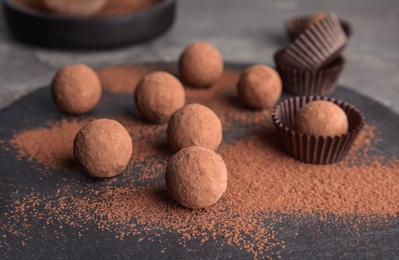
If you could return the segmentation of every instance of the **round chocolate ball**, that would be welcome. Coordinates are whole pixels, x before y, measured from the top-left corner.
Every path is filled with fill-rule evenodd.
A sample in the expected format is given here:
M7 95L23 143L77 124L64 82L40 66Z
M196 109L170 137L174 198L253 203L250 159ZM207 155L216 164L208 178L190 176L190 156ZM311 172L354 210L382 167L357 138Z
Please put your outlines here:
M72 65L69 65L62 68L55 74L51 84L51 91L54 102L61 111L71 114L80 114L85 113L93 109L99 101L101 97L101 83L96 73L89 67L83 64L76 64Z
M282 82L280 77L278 73L272 68L268 66L264 65L255 65L250 67L243 71L240 77L237 87L238 92L238 96L242 103L248 107L253 109L257 109L261 110L273 107L280 97L282 92Z
M167 132L168 140L170 145L175 151L192 146L200 146L215 150L219 147L222 139L222 125L220 120L216 114L212 110L205 106L198 104L190 104L181 108L172 114L168 123Z
M137 109L143 118L151 122L158 123L166 123L169 119L172 113L183 106L185 102L185 92L183 86L178 79L169 73L157 71L158 72L153 72L144 77L139 83L135 91L134 97Z
M60 15L76 17L82 17L89 16L93 15L101 10L106 4L108 0L42 0L44 5L47 9L53 13Z
M128 132L121 124L114 120L108 119L97 119L83 126L76 136L74 142L74 154L76 159L86 172L93 177L102 178L110 178L119 175L126 167L131 157L132 151L133 149L132 140Z
M191 44L184 50L179 59L179 65L178 63L180 77L184 83L194 87L207 87L216 81L220 78L223 72L223 60L221 55L219 51L213 46L208 43L204 42L197 42Z
M209 149L197 146L194 146L183 149L173 156L168 163L165 174L165 178L167 189L172 198L179 204L185 207L193 209L205 208L210 206L217 202L225 192L227 187L227 172L225 164L220 155Z
M320 136L325 138L329 136L332 137L347 134L348 130L348 119L346 113L337 105L331 102L322 100L319 100L308 103L301 108L298 113L296 117L296 127L298 131L309 135Z
M323 19L327 16L327 13L321 12L319 13L317 13L309 17L307 23L306 22L306 27L309 27L315 24L319 21Z

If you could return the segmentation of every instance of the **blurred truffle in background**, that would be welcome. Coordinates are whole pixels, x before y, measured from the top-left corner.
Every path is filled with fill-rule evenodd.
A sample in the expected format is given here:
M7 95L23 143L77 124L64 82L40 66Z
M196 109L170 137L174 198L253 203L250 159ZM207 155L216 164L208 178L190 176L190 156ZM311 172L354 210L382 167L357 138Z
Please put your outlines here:
M66 0L10 0L14 3L41 12L51 14L71 16L96 16L117 15L126 14L147 9L163 1L164 0Z

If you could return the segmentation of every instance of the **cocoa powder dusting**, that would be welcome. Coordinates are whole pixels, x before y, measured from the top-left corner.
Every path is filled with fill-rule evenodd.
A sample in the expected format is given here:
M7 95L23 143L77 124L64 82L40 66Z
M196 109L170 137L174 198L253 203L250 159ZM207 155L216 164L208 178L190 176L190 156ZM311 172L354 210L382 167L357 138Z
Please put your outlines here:
M18 160L24 158L29 161L35 161L48 168L63 168L70 169L70 162L74 160L73 151L73 141L80 128L89 120L75 121L69 121L63 118L62 120L53 124L47 128L38 128L21 132L15 135L15 136L9 143L13 146L18 148L19 154Z
M217 151L222 157L228 169L228 184L226 193L215 205L203 210L191 210L178 206L167 194L163 175L168 160L173 153L167 144L166 125L151 125L131 115L119 115L114 117L129 131L135 148L128 168L120 177L101 182L70 181L60 189L45 193L33 190L28 196L21 196L17 189L13 195L14 204L7 214L7 222L1 226L1 230L9 230L4 234L19 236L23 242L30 239L29 227L40 221L76 228L80 237L94 224L100 230L111 232L119 239L140 234L138 241L151 240L154 233L158 236L168 233L181 234L178 243L186 246L187 250L196 250L187 242L194 240L204 243L209 240L223 238L220 248L231 245L248 251L255 257L279 258L279 250L285 248L285 242L278 238L283 231L281 227L276 229L276 224L281 223L283 215L305 216L309 215L320 221L348 221L355 231L358 224L377 221L382 225L392 217L396 218L399 211L399 176L397 171L399 158L386 158L370 155L369 151L378 138L372 126L366 124L348 155L342 162L331 165L312 165L299 162L283 154L276 138L269 111L256 112L246 109L237 101L235 87L240 71L226 71L220 80L208 89L203 90L186 88L187 103L201 103L213 109L223 122L224 140ZM72 146L74 135L87 120L67 120L63 119L46 128L31 129L17 134L8 142L19 151L21 157L50 169L72 169L64 162L72 157ZM134 66L107 68L98 73L107 90L118 93L134 91L134 83L128 87L122 82L138 82L142 74ZM63 233L61 226L56 235L62 237ZM111 74L119 76L115 82Z
M129 93L133 94L137 84L149 71L146 67L140 66L122 65L120 66L110 67L98 70L97 73L102 84L103 88L114 93Z
M250 111L243 108L236 94L236 85L239 79L241 71L235 70L225 70L219 80L218 80L208 88L200 89L186 86L185 91L187 103L199 103L209 107L221 118L223 126L228 126L237 121L244 123L251 123L269 119L271 110L255 111ZM123 66L110 67L102 69L97 72L104 88L113 93L126 93L133 94L136 86L140 79L148 73L152 71L151 67L144 67L140 65L121 65Z

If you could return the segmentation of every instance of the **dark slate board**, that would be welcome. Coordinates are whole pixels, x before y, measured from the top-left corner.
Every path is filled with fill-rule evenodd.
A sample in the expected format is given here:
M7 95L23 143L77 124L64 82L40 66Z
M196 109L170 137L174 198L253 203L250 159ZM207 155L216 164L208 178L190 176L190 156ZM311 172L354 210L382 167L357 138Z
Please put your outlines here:
M233 246L224 246L220 251L214 250L220 241L210 240L202 245L193 240L188 242L189 247L197 250L191 252L176 242L180 236L168 234L160 237L152 236L153 242L144 240L138 244L139 236L130 236L121 241L110 232L101 232L93 225L82 237L78 237L74 228L65 225L63 230L64 238L59 238L43 233L41 228L44 223L38 223L31 232L33 237L22 247L20 238L10 235L1 238L5 242L0 249L0 259L113 259L117 258L140 259L224 259L228 258L239 259L253 259L252 255ZM277 240L285 240L285 249L278 248L283 259L399 259L399 218L393 219L389 224L372 226L360 224L358 232L353 232L353 228L343 224L320 222L317 217L307 216L300 217L282 216L283 222L276 225L276 229L282 227L285 231L277 233ZM15 131L47 125L48 121L68 117L61 114L52 102L48 88L42 88L22 98L13 104L0 111L0 140L10 139ZM44 176L28 162L15 159L16 151L12 149L8 152L0 149L0 195L1 203L0 214L1 224L7 223L3 215L10 209L11 199L10 194L16 187L22 194L29 193L30 187L43 191L52 191L60 177L48 176L45 183L38 179ZM364 114L368 123L376 127L377 132L383 133L383 139L373 146L372 153L378 155L399 156L399 115L378 103L347 88L341 86L333 97L347 101L361 110ZM119 114L133 109L131 95L124 94L115 96L106 92L100 104L89 116L104 117ZM151 67L175 72L175 64L152 64ZM93 182L91 178L75 175L74 179L69 176L68 182L75 182L76 178L83 182ZM226 64L227 69L243 69L249 64ZM239 134L233 132L225 133L225 142ZM50 233L59 227L55 224L45 227ZM68 176L65 172L60 171L56 174ZM159 252L166 247L165 254ZM289 97L285 93L281 99ZM30 175L24 174L28 170Z

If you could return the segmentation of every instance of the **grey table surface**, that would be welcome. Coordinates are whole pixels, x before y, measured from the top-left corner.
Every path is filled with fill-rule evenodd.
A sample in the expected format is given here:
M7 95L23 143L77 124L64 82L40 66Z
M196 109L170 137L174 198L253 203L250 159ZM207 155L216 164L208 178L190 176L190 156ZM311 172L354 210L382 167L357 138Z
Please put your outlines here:
M179 0L178 5L178 12L176 21L173 27L168 33L157 39L140 45L109 50L93 51L62 51L33 47L17 42L11 37L1 11L0 28L0 109L22 96L38 88L47 86L56 70L64 65L72 63L85 63L95 68L118 64L149 62L175 62L183 48L191 42L201 40L210 42L219 48L225 60L231 62L258 63L273 64L273 52L289 43L282 24L285 19L293 16L324 11L333 11L340 17L351 22L354 33L345 52L347 63L339 83L371 97L399 113L399 0L393 0L276 0L272 1L260 0L204 0L200 1L190 0Z

